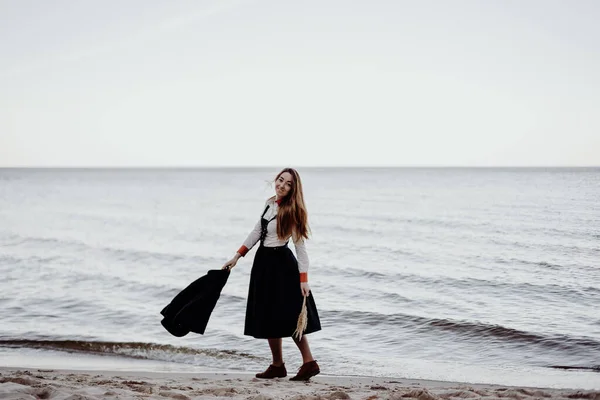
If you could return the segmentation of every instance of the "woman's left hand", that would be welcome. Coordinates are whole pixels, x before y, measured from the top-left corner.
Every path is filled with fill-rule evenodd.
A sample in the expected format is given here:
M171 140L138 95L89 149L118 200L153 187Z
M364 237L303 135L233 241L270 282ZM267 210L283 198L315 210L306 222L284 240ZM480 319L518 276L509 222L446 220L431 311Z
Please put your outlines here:
M303 296L306 297L308 296L310 292L310 288L308 283L306 282L301 282L301 291Z

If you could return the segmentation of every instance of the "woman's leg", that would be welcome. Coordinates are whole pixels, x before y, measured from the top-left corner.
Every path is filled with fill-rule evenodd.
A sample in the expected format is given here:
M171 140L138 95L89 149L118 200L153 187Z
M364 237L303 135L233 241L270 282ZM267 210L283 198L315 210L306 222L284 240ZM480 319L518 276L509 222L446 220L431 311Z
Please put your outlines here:
M308 381L312 377L320 373L320 369L318 364L313 358L309 346L307 337L304 334L299 342L295 337L294 341L298 347L302 355L303 360L303 364L296 375L289 380L296 381Z
M272 365L276 366L278 367L283 365L284 364L283 360L282 351L282 339L280 338L269 338L268 341L272 354Z
M263 372L256 374L256 377L264 379L281 378L287 376L287 371L283 362L282 351L282 338L269 338L268 341L272 354L273 360L272 364Z
M295 337L293 337L293 339L300 351L302 355L303 361L303 363L314 361L310 348L308 341L307 335L303 335L301 340L300 341Z

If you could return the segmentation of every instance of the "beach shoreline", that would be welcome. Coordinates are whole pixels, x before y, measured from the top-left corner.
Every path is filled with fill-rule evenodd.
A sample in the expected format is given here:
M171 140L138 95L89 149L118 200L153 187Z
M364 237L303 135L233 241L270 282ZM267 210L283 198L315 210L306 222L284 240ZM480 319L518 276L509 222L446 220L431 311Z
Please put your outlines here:
M177 399L181 400L226 397L233 399L256 400L293 398L297 400L320 399L395 399L416 398L424 400L461 398L512 399L585 399L600 400L600 391L595 390L543 388L436 381L416 379L357 376L338 376L321 374L306 382L293 382L288 379L293 375L290 370L288 377L265 380L255 378L253 373L233 372L171 372L53 369L0 367L0 398L9 400L16 399L91 399L110 398Z

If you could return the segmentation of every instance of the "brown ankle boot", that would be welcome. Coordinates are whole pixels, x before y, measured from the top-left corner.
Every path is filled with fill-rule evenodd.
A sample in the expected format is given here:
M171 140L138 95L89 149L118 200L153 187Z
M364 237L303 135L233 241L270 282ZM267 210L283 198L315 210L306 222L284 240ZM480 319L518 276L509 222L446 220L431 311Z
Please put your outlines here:
M278 366L270 365L265 371L261 373L257 373L256 376L257 378L266 379L278 378L287 376L287 372L285 367L285 363L284 365Z
M303 364L299 370L296 376L289 379L292 381L308 381L312 377L320 373L320 369L316 361L314 360Z

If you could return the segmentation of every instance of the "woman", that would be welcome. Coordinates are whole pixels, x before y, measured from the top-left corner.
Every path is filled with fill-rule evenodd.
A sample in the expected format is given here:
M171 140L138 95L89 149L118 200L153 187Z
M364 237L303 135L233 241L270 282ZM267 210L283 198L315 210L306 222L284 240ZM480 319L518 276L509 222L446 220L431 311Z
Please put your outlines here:
M292 337L302 355L303 363L297 374L289 380L306 381L320 372L319 366L312 356L306 335L321 329L318 313L308 282L309 261L305 246L305 239L308 239L309 229L300 176L295 169L285 168L275 178L275 195L267 200L260 219L233 258L225 263L223 268L231 269L256 243L260 242L252 267L247 303L244 334L258 338L267 339L272 353L272 363L264 372L256 374L257 378L268 379L287 376L282 353L282 337ZM306 296L307 322L306 329L299 340L294 336L303 302ZM294 243L298 260L287 246L290 237Z

